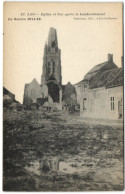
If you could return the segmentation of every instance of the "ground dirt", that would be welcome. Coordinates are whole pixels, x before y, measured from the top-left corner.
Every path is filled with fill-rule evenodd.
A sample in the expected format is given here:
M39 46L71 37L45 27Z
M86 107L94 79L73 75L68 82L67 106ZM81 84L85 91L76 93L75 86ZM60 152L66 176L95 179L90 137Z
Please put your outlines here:
M77 115L66 113L68 112L61 112L49 113L35 110L33 111L23 110L19 111L15 110L11 110L8 108L4 108L3 113L3 165L3 190L6 191L92 191L123 190L123 125L113 125L99 124L91 122L86 122ZM56 156L59 160L59 170L42 170L38 168L39 162L44 155L52 157Z

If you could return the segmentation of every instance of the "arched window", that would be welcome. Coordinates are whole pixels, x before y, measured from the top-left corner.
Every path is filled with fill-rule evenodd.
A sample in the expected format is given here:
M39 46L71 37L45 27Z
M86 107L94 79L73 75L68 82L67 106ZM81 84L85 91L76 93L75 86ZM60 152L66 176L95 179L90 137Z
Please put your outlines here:
M52 73L51 72L51 64L52 63L48 62L48 74Z
M55 74L55 62L53 60L53 74Z

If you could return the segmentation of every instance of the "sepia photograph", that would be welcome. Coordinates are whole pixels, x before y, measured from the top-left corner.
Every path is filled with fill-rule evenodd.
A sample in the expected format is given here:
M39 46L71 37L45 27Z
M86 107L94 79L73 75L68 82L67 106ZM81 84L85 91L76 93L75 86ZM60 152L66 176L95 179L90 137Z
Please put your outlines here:
M52 2L3 2L3 173L3 191L65 191L69 192L74 191L124 191L124 128L123 130L124 114L123 108L124 100L123 96L124 78L123 34L123 3L117 2L100 2L96 3L74 2L65 3L61 2L56 3Z

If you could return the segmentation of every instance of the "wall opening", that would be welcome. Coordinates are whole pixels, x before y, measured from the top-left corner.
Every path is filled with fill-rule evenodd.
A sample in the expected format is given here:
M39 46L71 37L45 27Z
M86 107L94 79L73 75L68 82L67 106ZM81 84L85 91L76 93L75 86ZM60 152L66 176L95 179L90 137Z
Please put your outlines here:
M118 100L118 118L121 119L122 117L122 98L119 102Z
M48 85L48 92L51 97L52 97L54 103L55 102L59 102L59 87L56 83L50 82L46 85Z
M87 105L87 101L85 97L83 100L83 110L86 110Z

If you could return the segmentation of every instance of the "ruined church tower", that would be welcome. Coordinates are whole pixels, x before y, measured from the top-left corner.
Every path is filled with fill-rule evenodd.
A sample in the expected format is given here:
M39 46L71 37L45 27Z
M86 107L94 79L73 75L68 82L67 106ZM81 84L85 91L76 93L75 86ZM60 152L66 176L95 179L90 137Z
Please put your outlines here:
M41 84L45 84L48 80L52 78L56 80L59 83L57 84L62 84L61 69L61 51L58 47L58 45L57 34L56 29L55 29L51 27L49 31L48 39L48 43L47 41L44 48L43 67L43 72L41 78Z
M51 27L49 31L48 40L45 45L44 49L43 66L43 70L41 78L41 86L46 84L48 87L48 93L52 98L54 103L55 102L61 102L62 90L62 84L61 67L61 51L58 47L58 42L56 29L55 29Z

